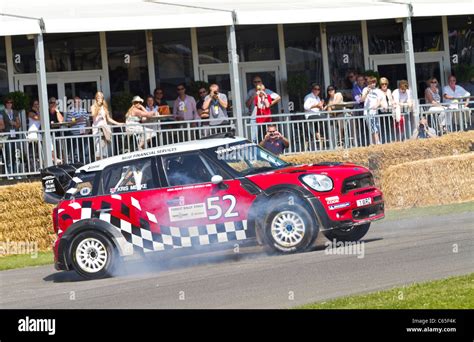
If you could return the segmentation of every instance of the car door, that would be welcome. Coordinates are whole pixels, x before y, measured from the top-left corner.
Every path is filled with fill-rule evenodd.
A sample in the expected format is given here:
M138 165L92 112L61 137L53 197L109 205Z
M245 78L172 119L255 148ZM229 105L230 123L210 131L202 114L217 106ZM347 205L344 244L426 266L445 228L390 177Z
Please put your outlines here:
M247 216L255 195L251 194L242 187L239 180L233 179L227 175L201 153L197 151L177 154L163 155L157 159L161 182L167 185L155 192L152 199L153 203L151 210L158 223L163 242L165 248L175 248L207 245L217 243L242 240L256 236L254 231L249 230L247 224ZM211 180L216 175L223 176L223 181L215 185Z

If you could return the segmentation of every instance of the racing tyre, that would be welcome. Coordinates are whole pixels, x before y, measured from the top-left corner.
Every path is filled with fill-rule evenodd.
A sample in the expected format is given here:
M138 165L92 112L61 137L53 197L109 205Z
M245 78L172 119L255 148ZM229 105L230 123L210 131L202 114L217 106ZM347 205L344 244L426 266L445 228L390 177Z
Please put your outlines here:
M333 240L346 242L354 241L358 241L364 237L367 233L370 227L370 223L365 224L360 225L344 230L336 229L327 231L323 231L323 235L324 234L328 240L333 241Z
M70 252L70 258L75 271L82 276L88 279L99 279L111 276L114 267L118 260L117 252L111 241L101 233L90 231L85 231L87 232L80 233L72 240Z
M264 230L262 235L268 252L289 253L301 252L305 250L313 243L317 236L320 228L314 222L309 211L304 205L297 203L290 204L284 203L273 205L272 201L268 207L273 208L266 215L262 226Z

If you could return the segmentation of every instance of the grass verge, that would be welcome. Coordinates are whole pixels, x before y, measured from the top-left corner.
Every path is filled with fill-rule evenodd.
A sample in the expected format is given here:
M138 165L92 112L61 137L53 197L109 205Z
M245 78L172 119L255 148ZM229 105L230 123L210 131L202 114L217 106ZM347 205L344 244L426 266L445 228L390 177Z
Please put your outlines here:
M440 280L410 285L377 292L365 295L358 295L339 298L327 302L308 304L297 308L300 309L474 309L474 303L474 272L468 275L452 277Z
M12 255L0 257L0 271L4 270L20 268L31 266L37 266L51 264L53 263L53 253L50 251L46 252L38 252L37 257L33 258L30 254Z
M449 214L453 214L465 212L474 211L474 201L469 201L471 202L466 202L446 205L438 206L419 207L415 208L386 210L385 220L397 220L417 217L424 216L440 216Z

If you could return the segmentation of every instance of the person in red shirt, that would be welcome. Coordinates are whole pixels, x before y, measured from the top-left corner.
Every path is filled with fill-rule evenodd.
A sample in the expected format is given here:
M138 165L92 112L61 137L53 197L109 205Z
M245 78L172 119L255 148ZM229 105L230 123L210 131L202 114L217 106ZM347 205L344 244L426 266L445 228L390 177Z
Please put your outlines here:
M271 115L271 104L273 100L270 95L265 92L265 87L263 84L256 87L257 91L256 95L257 95L254 99L254 104L257 110L256 113L257 119L256 117L256 122L259 123L272 122Z

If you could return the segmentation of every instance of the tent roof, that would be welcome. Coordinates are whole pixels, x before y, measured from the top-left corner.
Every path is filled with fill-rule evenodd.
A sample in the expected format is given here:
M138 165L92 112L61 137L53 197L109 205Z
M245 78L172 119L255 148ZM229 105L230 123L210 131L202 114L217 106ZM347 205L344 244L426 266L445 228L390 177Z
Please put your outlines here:
M235 21L237 25L302 23L315 22L335 22L408 17L409 13L408 1L372 0L336 0L332 1L322 0L260 0L220 0L219 2L207 0L169 0L170 2L150 0L48 0L44 1L32 0L16 0L0 5L0 35L18 35L40 33L40 26L38 20L6 16L5 14L36 18L43 18L46 33L87 32L177 28L216 26L227 26L233 23L235 12ZM437 0L412 0L413 16L435 16L474 13L474 2L470 0L457 0L453 2Z

